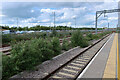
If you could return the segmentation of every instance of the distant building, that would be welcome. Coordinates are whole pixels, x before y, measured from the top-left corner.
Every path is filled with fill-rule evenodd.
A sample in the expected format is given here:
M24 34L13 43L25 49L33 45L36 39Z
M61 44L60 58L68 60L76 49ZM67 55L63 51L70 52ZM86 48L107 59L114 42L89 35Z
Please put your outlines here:
M5 30L1 32L4 34L10 34L10 30Z
M16 31L12 30L0 29L0 33L5 34L15 34L15 32Z

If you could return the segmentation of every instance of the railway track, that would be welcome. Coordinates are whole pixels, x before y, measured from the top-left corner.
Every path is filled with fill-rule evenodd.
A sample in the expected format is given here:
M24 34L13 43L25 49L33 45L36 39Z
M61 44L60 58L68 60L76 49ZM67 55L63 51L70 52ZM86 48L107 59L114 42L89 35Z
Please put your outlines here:
M3 55L10 55L11 47L12 46L4 46L6 47L1 47L0 50L1 53L2 51ZM69 36L67 37L63 39L64 38L59 39L60 43L61 46L62 44L64 39L68 40L70 43L71 41L70 42L71 36ZM85 34L82 36L87 36Z
M4 56L5 55L9 55L11 50L11 46L7 46L9 47L4 47L0 48L0 52L2 52Z
M45 80L57 80L61 79L68 80L75 80L84 69L87 65L92 59L95 55L101 48L105 43L108 39L108 35L106 36L100 40L96 43L91 46L87 49L78 55L76 56L72 59L60 67L56 70L51 73L42 79Z
M8 46L0 48L0 52L2 52L4 56L5 55L10 55L11 47L12 46ZM62 44L64 39L59 39L60 43L61 46ZM69 38L64 38L69 41L70 41L70 38L72 37L67 37Z

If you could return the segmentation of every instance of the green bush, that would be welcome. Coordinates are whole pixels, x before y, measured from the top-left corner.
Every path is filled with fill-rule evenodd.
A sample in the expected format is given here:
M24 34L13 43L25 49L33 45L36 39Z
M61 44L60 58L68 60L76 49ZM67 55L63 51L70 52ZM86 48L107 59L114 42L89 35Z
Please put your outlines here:
M51 31L53 32L50 34L50 37L57 37L58 33L55 29Z
M62 50L66 50L66 51L70 49L70 43L66 40L64 38L62 45Z
M61 49L60 45L59 40L58 38L53 38L51 41L51 42L45 39L35 39L27 41L23 41L13 46L11 53L11 57L3 57L3 79L6 79L24 70L34 69L34 65L35 66L43 62L44 61L48 60L57 55L61 53Z
M7 78L15 74L17 74L17 70L16 72L17 68L16 66L15 68L14 60L11 58L7 56L3 56L2 59L2 78L3 80L7 80Z
M75 31L77 32L74 32L71 38L71 42L72 46L76 46L74 47L78 46L83 47L87 47L89 45L87 39L86 41L86 37L85 39L83 35L80 31Z
M11 35L9 34L4 34L6 35L2 35L2 44L7 44L11 42Z
M44 38L44 40L47 36L47 33L41 33L40 37Z
M92 38L95 39L99 39L100 38L99 34L94 34Z
M88 41L93 40L93 34L92 33L88 33L87 35L86 33L86 38Z
M69 32L70 37L72 34L72 32Z
M91 40L99 39L106 35L106 34L110 34L112 32L102 32L104 33L92 34L91 33L87 34L86 38L88 38L86 39L90 41Z
M62 38L66 37L65 36L65 34L63 33L58 33L57 37Z
M24 41L33 39L37 38L41 38L39 37L44 38L48 35L45 33L38 33L34 32L36 33L31 33L27 34L29 33L21 34L6 34L2 35L2 42L3 44L7 44L10 43L8 44L12 43L16 43L24 40Z
M51 42L52 44L52 49L54 52L55 57L56 55L61 54L61 48L60 43L58 38L54 37L53 37Z

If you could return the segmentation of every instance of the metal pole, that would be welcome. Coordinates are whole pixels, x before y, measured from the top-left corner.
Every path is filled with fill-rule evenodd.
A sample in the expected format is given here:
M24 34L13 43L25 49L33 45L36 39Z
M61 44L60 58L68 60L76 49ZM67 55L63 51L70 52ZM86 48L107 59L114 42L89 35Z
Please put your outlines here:
M97 11L96 13L96 22L95 27L96 29L95 30L97 35Z
M54 30L55 28L55 11L54 13Z
M75 31L76 29L76 17L74 18L75 20Z
M108 23L108 32L109 30L109 21Z
M67 23L66 25L66 31L67 29Z
M116 31L118 31L118 23L117 26Z
M76 27L76 17L75 19L75 29Z
M50 32L51 30L51 21L50 23Z
M17 19L17 29L18 27L18 17Z

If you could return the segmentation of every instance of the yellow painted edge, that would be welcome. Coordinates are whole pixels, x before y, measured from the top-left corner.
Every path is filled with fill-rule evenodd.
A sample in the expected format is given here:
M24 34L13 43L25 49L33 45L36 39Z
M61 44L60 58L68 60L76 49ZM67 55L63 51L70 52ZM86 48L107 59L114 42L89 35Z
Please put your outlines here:
M119 59L120 61L119 56L119 52L118 39L118 35L117 38L117 76L118 80L120 80L120 62Z
M103 74L103 80L104 80L104 78L116 78L116 67L115 67L116 66L116 59L114 60L114 64L112 59L116 58L116 48L117 48L117 45L116 44L117 44L117 34L115 34L114 39L112 44L112 47L111 47L110 53L109 53L109 56L107 61L106 68L105 67L104 74ZM109 69L112 68L112 70ZM112 60L112 63L111 63ZM114 67L114 70L113 70ZM111 74L112 73L112 75ZM115 49L114 48L115 48ZM114 55L113 55L114 54ZM114 65L115 64L115 65ZM112 72L111 71L112 71ZM114 72L113 72L114 71Z

